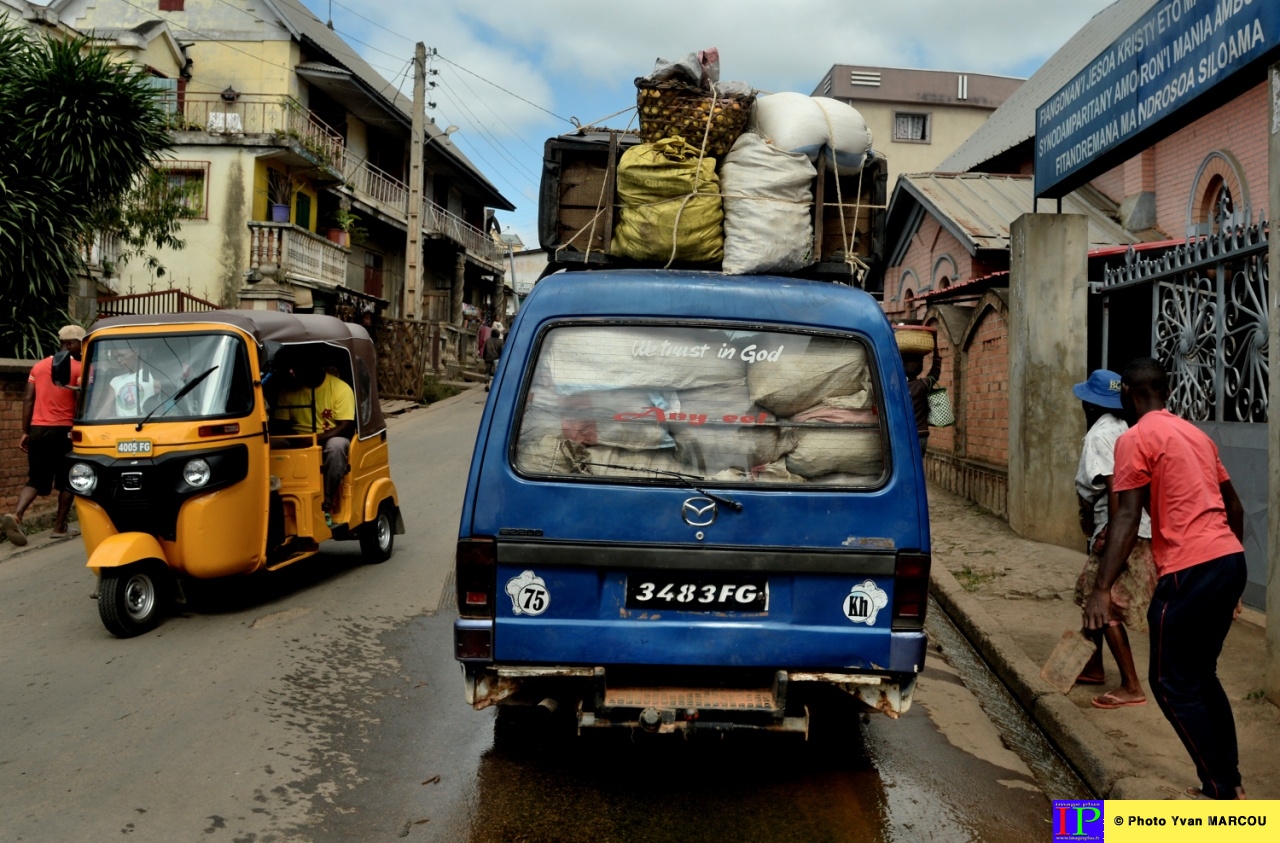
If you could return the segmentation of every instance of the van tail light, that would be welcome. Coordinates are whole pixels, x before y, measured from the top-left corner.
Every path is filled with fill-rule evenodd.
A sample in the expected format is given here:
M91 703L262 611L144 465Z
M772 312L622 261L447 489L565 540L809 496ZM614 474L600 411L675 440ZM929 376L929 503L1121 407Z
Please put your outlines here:
M459 616L463 618L493 618L495 607L496 575L496 550L493 538L474 538L458 540L455 561L456 565L455 572Z
M926 553L900 553L897 557L895 567L892 625L894 629L922 629L926 614L931 562L931 556Z

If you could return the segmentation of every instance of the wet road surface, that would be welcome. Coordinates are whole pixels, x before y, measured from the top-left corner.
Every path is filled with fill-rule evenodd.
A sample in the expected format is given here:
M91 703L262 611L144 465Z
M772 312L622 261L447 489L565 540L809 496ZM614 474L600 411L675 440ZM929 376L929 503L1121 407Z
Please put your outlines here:
M1048 833L1049 800L1028 767L1006 747L956 672L934 650L912 710L897 721L873 714L864 725L851 707L835 704L815 711L811 738L769 734L698 735L693 739L601 730L575 737L569 723L526 711L475 712L460 701L461 681L447 648L452 621L448 611L420 619L387 637L388 650L397 654L405 677L432 676L428 685L381 698L377 719L382 725L371 741L342 744L367 777L366 783L335 798L315 840L390 839L457 841L734 841L1024 841Z
M381 566L360 565L356 547L337 545L314 562L258 580L209 584L190 592L191 604L148 636L120 642L101 629L80 544L66 542L0 563L0 787L0 840L275 841L656 841L699 840L788 841L1022 841L1047 835L1050 796L1074 795L1076 786L1042 763L1027 764L1005 744L1033 757L1048 752L1013 726L1004 740L968 688L974 686L990 708L992 698L945 629L930 628L935 643L912 710L896 722L875 714L864 724L845 706L815 708L810 742L793 735L653 736L610 731L573 736L563 723L532 722L466 707L452 650L449 572L466 466L483 397L465 398L454 405L412 415L392 426L393 467L411 533L397 538L397 556Z

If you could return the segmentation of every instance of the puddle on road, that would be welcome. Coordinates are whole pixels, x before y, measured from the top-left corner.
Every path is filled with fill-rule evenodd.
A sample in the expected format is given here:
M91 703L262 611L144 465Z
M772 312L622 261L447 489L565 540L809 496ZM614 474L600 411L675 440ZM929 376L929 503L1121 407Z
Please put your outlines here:
M932 643L939 645L943 655L977 699L984 712L999 730L1006 745L1027 764L1041 789L1049 799L1093 799L1088 789L1060 755L998 678L994 675L937 603L930 597L926 626Z

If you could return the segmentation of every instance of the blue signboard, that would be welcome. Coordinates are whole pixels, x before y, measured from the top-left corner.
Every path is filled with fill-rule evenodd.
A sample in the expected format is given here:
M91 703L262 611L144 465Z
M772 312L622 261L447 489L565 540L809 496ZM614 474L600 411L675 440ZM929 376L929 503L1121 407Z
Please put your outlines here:
M1037 197L1056 196L1122 162L1108 158L1107 153L1134 140L1186 106L1202 98L1238 72L1259 62L1280 46L1280 3L1275 0L1159 0L1148 12L1036 111L1035 156L1035 190Z

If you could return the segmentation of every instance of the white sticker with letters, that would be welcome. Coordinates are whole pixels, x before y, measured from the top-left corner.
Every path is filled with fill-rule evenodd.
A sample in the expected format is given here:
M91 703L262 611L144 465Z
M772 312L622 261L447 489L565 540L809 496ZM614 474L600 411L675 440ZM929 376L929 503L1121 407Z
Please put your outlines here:
M545 581L530 570L526 570L518 576L508 581L505 587L505 591L513 601L513 610L516 615L538 616L545 612L550 602L550 596Z
M879 611L888 605L888 595L869 579L853 587L843 600L843 611L846 617L853 623L864 623L870 626L874 625Z

